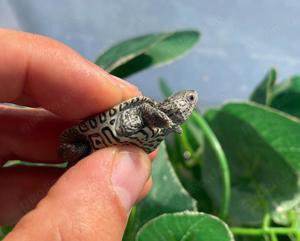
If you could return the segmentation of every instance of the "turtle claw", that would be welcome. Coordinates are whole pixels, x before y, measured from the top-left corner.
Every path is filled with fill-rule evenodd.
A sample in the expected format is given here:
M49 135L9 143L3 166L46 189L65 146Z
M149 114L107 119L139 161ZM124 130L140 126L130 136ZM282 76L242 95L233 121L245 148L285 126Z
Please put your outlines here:
M174 131L178 134L182 134L182 129L178 124L176 127L175 125Z

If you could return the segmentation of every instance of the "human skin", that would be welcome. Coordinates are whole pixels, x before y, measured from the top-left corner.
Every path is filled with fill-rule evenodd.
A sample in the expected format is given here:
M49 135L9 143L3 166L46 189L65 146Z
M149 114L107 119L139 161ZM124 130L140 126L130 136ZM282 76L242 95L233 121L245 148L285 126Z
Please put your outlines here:
M121 240L130 210L136 201L144 197L151 188L151 161L155 154L149 156L136 147L124 146L106 148L95 152L82 160L67 171L51 167L40 167L18 166L0 169L0 224L17 224L11 233L6 236L5 241L49 240L53 241L70 240L98 240L117 241ZM82 119L108 109L124 100L140 94L139 90L134 86L123 80L114 77L87 60L71 49L54 40L41 36L4 29L0 29L0 102L7 102L29 106L34 108L18 108L0 104L0 162L2 166L9 160L17 159L34 162L58 163L62 161L57 157L58 137L63 129L72 125Z

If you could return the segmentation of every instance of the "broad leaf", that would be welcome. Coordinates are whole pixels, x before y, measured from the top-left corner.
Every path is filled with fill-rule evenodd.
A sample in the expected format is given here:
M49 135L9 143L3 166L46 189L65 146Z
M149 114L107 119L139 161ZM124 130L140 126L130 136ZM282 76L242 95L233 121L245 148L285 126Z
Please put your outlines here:
M258 85L252 94L250 98L252 101L265 105L269 105L270 103L271 98L272 94L272 88L274 85L276 81L276 78L277 74L275 69L271 69L267 74L260 84Z
M182 186L172 167L167 155L165 144L163 143L160 147L158 155L153 164L153 172L152 176L154 185L151 191L144 201L140 203L137 207L137 211L139 216L140 223L144 223L152 218L164 213L169 213L181 211L186 210L196 210L196 202L186 191Z
M272 107L280 110L295 116L300 117L300 76L295 76L290 79L283 82L275 86L272 97L271 101L271 105Z
M159 34L151 34L130 39L119 43L115 45L110 48L97 58L96 64L100 66L107 71L111 71L123 64L133 59L137 56L143 53L148 49L154 44L166 38L170 33L161 33Z
M195 31L180 31L176 32L153 34L147 35L125 41L118 44L109 49L96 60L96 64L100 66L110 73L123 78L147 68L171 62L183 55L197 43L199 38L199 33Z
M196 202L186 191L181 184L175 173L169 160L167 154L165 145L164 143L160 145L159 153L155 161L154 159L152 176L154 185L151 191L145 199L141 203L137 205L136 210L135 216L130 218L134 219L134 225L126 230L126 234L131 236L144 224L151 219L165 213L172 213L180 211L191 210L196 210ZM129 239L123 239L126 240L131 240Z
M0 229L0 240L4 239L5 237L13 228L14 227L10 226L4 225L6 226L1 226Z
M165 98L166 98L172 95L173 91L171 89L168 85L166 81L162 78L160 78L159 83L160 88L161 92Z
M232 183L232 194L230 208L230 222L236 224L260 224L262 220L264 213L279 210L288 210L298 203L300 199L299 191L300 149L300 124L299 120L290 116L274 111L273 109L254 104L240 103L233 103L225 105L221 110L209 111L205 116L218 138L224 150L229 161ZM217 163L212 152L207 147L203 169L203 176L207 191L219 206L222 201L221 181Z
M181 212L183 213L165 214L160 216L150 221L141 228L137 235L136 241L164 241L166 240L175 241L233 241L234 240L232 235L226 224L216 217L207 214L194 212Z

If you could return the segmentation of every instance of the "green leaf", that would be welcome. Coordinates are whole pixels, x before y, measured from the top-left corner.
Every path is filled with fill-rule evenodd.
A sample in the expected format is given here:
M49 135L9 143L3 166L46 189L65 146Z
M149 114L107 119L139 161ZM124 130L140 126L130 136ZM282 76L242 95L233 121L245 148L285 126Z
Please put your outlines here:
M166 98L172 95L173 92L166 82L167 81L162 78L161 77L159 81L160 89L164 97Z
M184 188L188 191L191 196L197 200L197 208L203 212L210 213L215 213L213 209L213 203L206 190L203 183L201 176L201 167L200 165L196 165L194 166L189 168L179 167L176 168L176 171Z
M136 241L165 241L167 240L174 241L233 241L234 240L232 235L226 224L216 217L207 214L194 212L180 212L182 213L166 214L162 215L150 221L142 227L139 231L137 235Z
M161 33L159 34L151 34L130 39L126 40L115 45L110 48L97 58L96 64L100 66L107 71L111 71L116 68L132 59L148 50L152 45L166 38L170 33Z
M183 161L183 151L181 146L180 145L180 141L178 136L174 134L172 134L166 138L165 142L166 148L170 161L175 168L178 165L182 165Z
M139 214L139 219L140 223L144 223L152 218L164 213L169 213L181 211L186 210L196 210L196 202L186 191L181 184L168 158L165 145L164 142L160 147L159 152L157 157L153 163L153 169L152 176L154 185L151 191L142 203L137 206L137 211Z
M282 111L298 117L300 117L300 104L299 106L300 100L300 76L295 76L275 86L273 93L273 95L271 101L271 106Z
M277 74L275 69L271 69L267 74L260 84L258 85L252 94L250 98L252 101L265 105L269 105L272 94L272 89L276 81L276 78Z
M100 66L107 71L115 75L123 78L147 68L164 64L169 63L182 56L198 42L200 34L196 31L186 30L188 31L182 31L166 33L151 34L127 40L116 45L109 49L96 60L96 64Z
M173 135L172 138L167 138L166 145L170 159L175 170L179 178L181 183L191 196L197 200L197 206L199 210L206 212L212 212L212 201L208 196L204 187L201 176L201 166L204 138L202 131L189 119L185 124L184 132L182 134L188 136L188 143L193 149L191 153L188 152L183 143L182 139L186 139L177 134Z
M220 142L224 150L229 162L232 182L232 191L229 218L232 224L242 224L257 225L261 223L265 213L278 211L289 210L300 201L299 191L300 149L300 124L299 120L290 116L256 104L244 103L230 103L218 110L212 110L207 112L205 116ZM216 204L221 205L222 199L220 195L221 179L221 175L213 152L207 148L203 168L203 176L207 191L210 193Z
M300 105L298 104L300 101L300 76L295 76L276 85L275 86L276 78L277 73L275 69L271 69L261 83L255 90L251 95L250 100L262 104L270 106L274 108L295 116L300 117Z
M167 155L166 148L164 143L160 144L159 152L157 157L153 163L153 167L152 176L154 185L151 191L143 201L137 205L136 210L134 217L134 225L131 226L131 230L126 230L127 235L131 234L132 235L144 224L151 219L165 213L172 213L180 211L191 210L196 210L196 202L187 192L183 187L180 182L174 171L170 162ZM122 239L125 240L131 240L129 239Z
M13 228L13 226L9 226L5 225L3 226L1 226L0 229L0 240L4 239L4 238Z

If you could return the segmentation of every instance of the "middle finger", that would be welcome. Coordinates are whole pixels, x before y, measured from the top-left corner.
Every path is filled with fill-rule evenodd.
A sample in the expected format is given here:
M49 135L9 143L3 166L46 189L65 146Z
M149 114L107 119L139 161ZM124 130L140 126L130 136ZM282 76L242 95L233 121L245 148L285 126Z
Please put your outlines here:
M25 161L42 162L40 161L51 163L58 162L57 149L59 142L59 135L63 129L73 124L72 122L66 121L43 109L39 108L36 109L32 108L18 108L4 105L0 105L0 112L1 116L0 121L0 159L3 163L8 160L13 160L20 159Z

